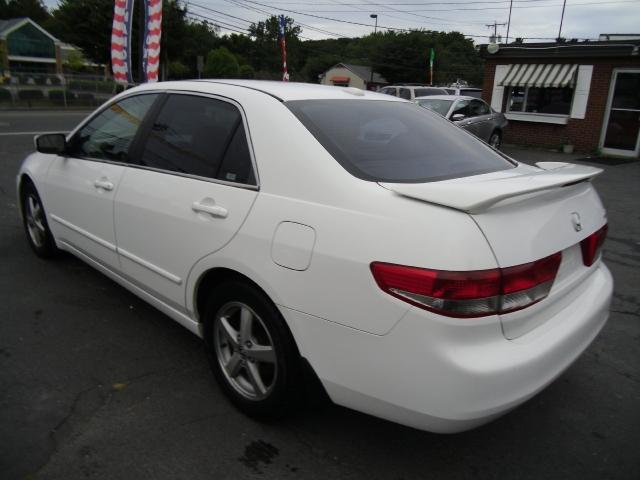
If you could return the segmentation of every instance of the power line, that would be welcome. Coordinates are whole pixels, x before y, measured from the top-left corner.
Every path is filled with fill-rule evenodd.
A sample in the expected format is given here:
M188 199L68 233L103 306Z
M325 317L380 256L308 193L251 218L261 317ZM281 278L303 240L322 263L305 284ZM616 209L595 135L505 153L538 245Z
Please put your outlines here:
M191 12L187 12L187 16L188 16L195 20L202 21L201 19L203 19L215 26L223 30L228 30L237 33L245 35L249 35L249 31L238 28L238 30L232 26L228 27L222 26L222 24L227 25L232 25L212 18L195 13Z
M289 9L283 9L281 8L276 10L278 10L299 15L307 16L336 22L372 28L374 27L374 25L351 21L338 19L329 17L312 14ZM386 26L378 25L378 28L403 32L422 32L423 30ZM242 0L247 3L254 4L269 8L274 8L259 2L247 0ZM486 35L478 35L462 34L469 37L484 38L490 38ZM224 0L239 4L241 2L235 2L231 0Z
M420 15L414 12L439 12L462 11L508 10L508 6L503 7L475 7L467 8L463 7L457 8L435 9L432 8L423 10L418 10L414 9L410 11L395 9L391 10L395 12L414 15L419 17L431 19L439 19L439 17L431 17ZM570 3L566 4L572 7L582 6L603 5L634 3L638 3L639 0L613 0L611 1L598 1L592 2ZM562 6L562 3L551 3L543 5L536 5L514 6L511 8L516 9L549 8ZM359 13L363 10L303 10L304 12L313 13ZM491 4L498 3L505 3L504 2L486 2ZM553 0L534 0L548 2ZM385 4L384 8L392 8ZM442 3L438 3L438 5L447 5ZM444 21L448 21L448 19L441 19ZM478 2L467 2L470 3L480 3ZM370 6L377 6L375 3ZM348 4L341 4L346 6Z
M252 0L242 0L242 4L239 0L224 0L247 8L251 8L243 4L247 3L290 13L341 23L371 28L375 25L346 20L308 13L302 11L282 8L275 8L266 4ZM422 32L425 30L378 25L378 28L401 32ZM549 37L519 37L528 40L555 40L555 38ZM595 2L598 3L635 3L639 0L616 0L613 2ZM491 38L487 35L479 35L467 34L463 32L458 32L465 36L475 38Z
M392 3L395 6L419 6L442 5L457 5L480 4L506 4L510 3L509 0L479 0L475 1L447 1L423 2ZM314 2L284 2L276 1L271 3L274 5L301 5L324 6L329 6L335 3ZM378 6L383 7L389 5L388 3L368 2L363 3L361 2L341 2L342 5L349 6ZM545 2L550 0L514 0L514 3L530 3Z
M296 24L313 31L324 34L342 38L349 38L348 36L308 25L305 24L298 21L295 21ZM270 16L274 16L274 13L260 9L256 7L245 5L237 1L231 0L223 0L230 3L243 8Z
M317 13L357 13L360 11L364 11L369 12L379 6L388 10L379 11L379 13L383 13L387 16L406 21L410 21L416 23L428 23L440 25L482 25L483 22L461 22L444 18L427 16L415 13L418 10L408 11L400 10L387 5L383 6L375 3L368 3L365 5L369 8L361 8L357 11L340 10L328 11L313 10L308 12ZM399 17L388 12L389 10L393 12L400 13L406 15L411 15L418 18L427 20L429 21L421 20L419 22L415 20L409 20L403 17ZM339 2L340 5L346 6L349 4L345 3Z

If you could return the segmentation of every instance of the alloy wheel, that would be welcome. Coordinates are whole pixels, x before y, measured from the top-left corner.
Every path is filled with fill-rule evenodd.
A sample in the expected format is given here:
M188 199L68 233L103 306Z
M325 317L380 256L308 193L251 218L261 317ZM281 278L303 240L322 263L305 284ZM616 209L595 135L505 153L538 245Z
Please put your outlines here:
M494 132L490 138L489 143L493 148L498 149L499 149L501 142L501 138L499 134Z
M44 219L44 212L39 200L39 199L32 194L28 194L25 204L26 212L25 211L27 228L30 238L36 247L41 248L45 245L46 239L46 229Z
M245 398L254 401L261 400L269 396L275 385L278 373L278 363L273 340L263 320L247 305L241 302L229 302L221 307L214 320L213 343L219 365L227 381L235 391Z

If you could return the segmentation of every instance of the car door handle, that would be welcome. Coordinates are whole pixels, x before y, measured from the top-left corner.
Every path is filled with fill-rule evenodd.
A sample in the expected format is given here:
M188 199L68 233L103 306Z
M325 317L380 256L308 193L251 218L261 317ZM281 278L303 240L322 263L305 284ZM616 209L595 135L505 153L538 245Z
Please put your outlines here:
M112 191L114 188L114 184L108 180L106 179L99 179L94 181L94 186L97 188L102 189L108 191Z
M199 202L194 202L192 205L193 212L206 213L212 216L222 218L226 218L228 214L228 210L221 206L213 204L207 204Z

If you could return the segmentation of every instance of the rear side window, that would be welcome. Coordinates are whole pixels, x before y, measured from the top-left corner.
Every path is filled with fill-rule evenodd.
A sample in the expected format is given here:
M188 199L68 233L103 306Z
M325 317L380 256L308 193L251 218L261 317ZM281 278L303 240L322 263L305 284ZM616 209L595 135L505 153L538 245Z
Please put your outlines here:
M403 88L399 88L399 97L407 100L411 100L411 92L409 89Z
M380 90L380 93L387 94L387 95L396 96L396 89L391 87L387 87Z
M415 104L389 101L351 100L305 100L285 102L287 106L333 157L351 174L363 180L385 182L420 183L474 175L513 168L513 164L475 138L436 114Z
M256 184L245 130L240 112L236 105L220 100L198 96L175 94L169 96L152 125L139 164L149 167L203 177L245 184Z

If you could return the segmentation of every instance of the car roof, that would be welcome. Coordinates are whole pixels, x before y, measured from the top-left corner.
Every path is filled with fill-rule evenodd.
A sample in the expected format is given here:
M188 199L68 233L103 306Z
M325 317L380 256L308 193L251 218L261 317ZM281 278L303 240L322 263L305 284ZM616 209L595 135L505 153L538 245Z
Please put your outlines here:
M148 83L135 87L135 91L153 89L171 89L196 91L206 93L215 93L215 86L221 84L229 85L246 88L262 92L282 101L321 99L359 99L393 101L405 101L405 100L379 93L363 90L353 87L340 87L316 84L291 82L255 80L214 79L208 80L191 80Z
M426 99L435 100L449 100L453 101L458 100L482 100L477 98L469 96L461 95L434 95L430 96L426 96L416 97L415 100L428 100Z

